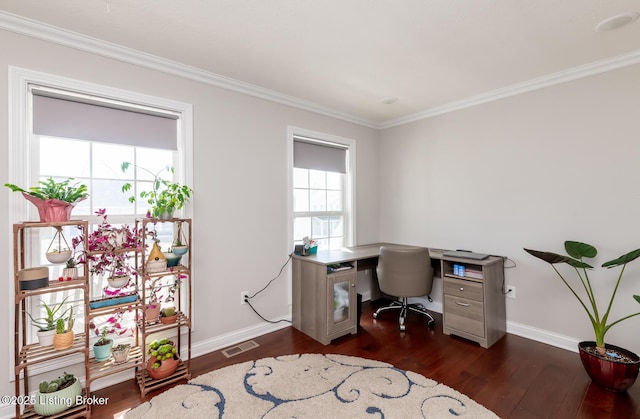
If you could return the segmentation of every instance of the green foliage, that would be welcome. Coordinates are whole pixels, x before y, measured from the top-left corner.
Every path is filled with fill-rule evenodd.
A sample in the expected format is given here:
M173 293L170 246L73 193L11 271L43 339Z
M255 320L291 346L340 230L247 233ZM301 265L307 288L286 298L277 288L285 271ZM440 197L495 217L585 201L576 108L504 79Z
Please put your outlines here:
M138 194L139 198L146 201L151 208L151 215L156 217L166 212L171 212L175 210L180 210L184 204L189 202L194 191L188 186L166 180L161 176L164 171L173 176L174 171L174 167L168 166L154 173L151 170L141 167L129 162L121 162L121 169L124 174L131 166L135 167L150 174L154 178L151 191L140 191ZM125 193L131 191L132 187L131 183L127 183L122 186L122 192ZM131 195L128 200L133 204L136 200L136 195Z
M51 393L56 391L61 390L72 385L75 381L75 376L64 371L63 375L49 382L43 381L39 383L39 393Z
M52 306L48 306L43 300L39 300L45 309L47 313L46 317L34 318L32 316L29 312L25 312L30 318L34 326L38 327L41 331L45 331L54 330L56 327L57 320L63 318L71 308L69 308L63 312L58 316L55 315L61 310L65 303L68 298L69 297L65 297L60 303Z
M109 332L107 327L105 326L104 326L101 331L100 336L98 340L94 345L100 346L109 344L112 340L107 338L108 332Z
M69 183L75 178L69 178L59 182L56 181L50 177L45 180L39 181L39 186L31 187L27 190L24 189L13 184L3 184L15 192L22 192L43 200L50 199L56 199L70 203L74 203L89 196L87 186L78 182L73 184Z
M569 256L561 255L555 253L528 249L523 249L528 253L550 264L559 277L577 299L587 314L594 330L596 344L600 351L604 351L605 345L604 339L607 332L615 325L629 318L640 315L640 312L628 315L609 323L609 317L617 291L627 263L631 262L640 257L640 249L633 250L617 258L604 263L600 266L607 269L622 266L616 281L615 286L611 295L605 313L601 314L598 308L595 294L587 270L594 267L583 261L584 257L590 259L597 256L597 249L593 246L585 243L573 241L566 241L564 245ZM565 263L573 267L577 274L578 279L586 298L580 296L578 292L553 264ZM640 296L634 296L635 301L640 302Z
M57 334L61 334L65 333L65 329L64 320L65 319L59 318L56 323L56 332Z
M170 317L175 315L176 313L175 307L171 306L170 307L166 307L161 310L160 315L160 316L165 317Z

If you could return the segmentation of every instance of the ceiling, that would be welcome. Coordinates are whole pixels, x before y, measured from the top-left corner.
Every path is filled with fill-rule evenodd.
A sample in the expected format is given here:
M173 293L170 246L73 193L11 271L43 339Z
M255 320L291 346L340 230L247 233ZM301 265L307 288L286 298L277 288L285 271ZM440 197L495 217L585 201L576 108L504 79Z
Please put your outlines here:
M435 112L465 101L490 99L500 92L525 90L537 83L624 56L640 63L640 21L612 31L600 32L593 30L597 23L611 16L630 11L640 12L640 2L634 0L293 0L0 0L0 9L7 16L16 15L176 62L243 85L333 112L371 126L380 127ZM396 97L397 103L382 103Z

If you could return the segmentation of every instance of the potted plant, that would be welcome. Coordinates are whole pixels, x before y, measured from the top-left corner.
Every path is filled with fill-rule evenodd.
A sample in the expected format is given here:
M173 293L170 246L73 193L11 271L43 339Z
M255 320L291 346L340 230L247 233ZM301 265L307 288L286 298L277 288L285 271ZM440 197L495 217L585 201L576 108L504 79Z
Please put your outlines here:
M172 243L171 252L178 256L182 256L186 254L188 250L188 246L186 242L182 228L182 220L177 222L178 225L175 237Z
M612 327L629 318L640 315L640 312L627 315L611 322L609 317L619 285L622 279L626 265L640 257L640 249L635 250L602 264L603 268L621 267L605 312L598 310L596 297L587 270L594 267L584 261L585 258L591 259L596 257L597 249L593 246L585 243L573 241L566 241L564 245L569 256L560 255L555 253L528 249L523 249L528 253L550 264L558 276L576 298L587 314L594 331L595 341L585 341L579 343L579 350L582 363L593 382L611 391L626 391L636 380L640 366L640 357L632 352L616 346L605 343L605 335ZM584 291L582 298L579 294L580 290L573 287L561 272L553 265L564 262L574 268L578 278L577 282ZM635 299L640 301L639 296Z
M168 306L163 308L162 308L160 312L160 320L162 324L171 324L176 322L177 320L178 314L175 307L173 306Z
M78 271L77 262L75 258L71 256L66 262L62 272L62 276L67 279L77 279L78 275Z
M78 378L71 374L64 372L63 375L49 382L45 381L40 382L38 390L35 397L34 406L34 411L38 414L44 416L49 416L58 414L63 412L76 404L76 399L82 392L82 386Z
M125 263L127 257L125 254L127 249L135 249L141 246L141 238L139 232L133 227L126 225L119 227L112 226L108 221L108 217L105 209L100 209L94 213L102 217L102 221L87 237L88 252L85 259L90 262L89 267L89 271L97 276L109 273L113 276L124 275L124 274L135 275L135 269Z
M160 297L160 293L162 289L161 277L153 279L150 283L148 297L148 303L145 308L144 316L147 323L153 323L158 321L161 308Z
M87 186L78 182L71 184L73 178L69 178L61 181L57 181L50 177L45 180L39 181L39 186L31 187L27 190L12 184L3 184L15 192L21 192L26 199L34 204L38 210L41 222L62 222L69 221L71 217L71 213L76 204L89 196Z
M161 174L165 171L172 176L174 172L174 167L168 166L154 173L151 170L141 167L129 162L124 162L120 164L123 173L133 166L150 174L153 178L152 187L151 191L140 191L138 196L149 204L150 209L146 216L164 219L169 219L173 217L173 212L182 208L185 203L189 202L193 191L190 187L174 182L162 178ZM125 183L122 187L122 192L126 193L130 191L133 186L129 183ZM131 203L135 202L137 196L133 195L128 198Z
M118 289L122 288L128 284L130 280L131 276L134 272L134 269L126 262L127 256L123 254L118 254L114 256L112 264L112 270L111 274L107 279L109 286L113 288Z
M113 340L108 338L107 339L108 329L105 325L100 333L99 338L94 344L93 348L96 361L101 362L108 360L111 356L111 351L113 344Z
M131 344L118 344L112 348L112 355L114 363L118 364L126 362L131 348Z
M150 356L147 362L146 369L149 375L154 379L160 379L168 377L175 372L179 364L179 357L177 349L174 342L168 339L164 338L159 340L154 340L149 346L146 353Z
M73 330L74 321L73 312L73 306L71 306L69 310L69 315L65 326L65 319L59 317L56 322L56 333L53 339L53 345L56 350L61 350L66 349L72 346L75 336Z
M37 333L39 344L44 347L51 346L53 345L54 336L56 333L56 325L58 320L62 320L65 315L71 309L68 309L58 315L58 314L69 297L65 297L60 303L51 306L47 305L45 301L39 300L46 311L46 317L34 318L29 312L25 312L31 320L32 324L39 329Z

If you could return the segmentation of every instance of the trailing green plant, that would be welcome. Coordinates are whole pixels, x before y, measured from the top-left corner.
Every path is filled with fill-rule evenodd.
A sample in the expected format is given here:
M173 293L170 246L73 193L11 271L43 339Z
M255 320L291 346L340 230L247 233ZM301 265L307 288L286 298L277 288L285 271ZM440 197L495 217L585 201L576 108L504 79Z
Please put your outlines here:
M608 269L621 266L616 282L605 311L601 312L598 307L595 294L588 273L588 269L594 269L590 264L586 263L583 259L595 258L598 250L593 246L585 243L573 241L565 241L564 246L569 256L562 255L551 252L523 249L528 253L550 264L558 276L576 298L586 312L593 327L597 349L600 354L605 354L605 335L612 327L629 318L640 315L640 312L635 313L625 316L614 321L609 321L609 316L621 281L627 264L640 257L640 249L633 250L617 258L604 263L600 266ZM578 278L578 283L581 287L584 295L580 296L579 289L575 289L563 275L554 265L559 263L565 263L574 268ZM636 301L640 302L640 296L633 296Z
M39 383L39 392L44 394L48 393L52 393L61 390L70 386L74 383L76 379L74 375L70 374L65 371L62 376L50 381L43 381Z
M69 178L62 181L57 181L50 177L45 180L39 180L39 186L30 187L28 191L13 184L3 184L15 192L21 192L43 200L54 199L70 203L75 203L90 196L86 185L79 182L69 183L75 178Z
M163 171L172 176L175 169L171 166L167 166L155 173L148 169L141 167L129 162L121 162L121 171L124 173L132 166L149 174L153 177L152 186L151 191L140 191L138 194L139 198L147 202L150 207L149 216L157 217L167 212L171 212L175 210L180 210L184 204L189 202L193 192L191 187L167 180L162 177ZM122 192L126 193L130 191L132 187L131 183L125 183L122 187ZM128 200L133 204L136 200L136 195L131 195Z
M62 320L67 313L72 308L69 308L57 316L56 315L62 308L69 297L65 297L60 303L52 306L47 305L45 301L41 300L40 301L42 305L45 309L47 313L45 317L35 318L27 311L26 313L31 320L32 324L40 329L40 331L48 331L56 329L56 324L58 320Z

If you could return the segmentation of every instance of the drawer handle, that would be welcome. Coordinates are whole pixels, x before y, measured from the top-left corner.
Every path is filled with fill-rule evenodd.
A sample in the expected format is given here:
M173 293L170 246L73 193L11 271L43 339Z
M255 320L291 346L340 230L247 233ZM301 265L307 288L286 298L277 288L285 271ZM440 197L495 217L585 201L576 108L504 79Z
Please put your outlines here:
M461 303L463 302L456 301L456 304L464 307L468 307L471 305L468 303Z
M464 287L460 287L460 291L464 291Z

